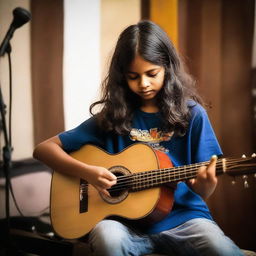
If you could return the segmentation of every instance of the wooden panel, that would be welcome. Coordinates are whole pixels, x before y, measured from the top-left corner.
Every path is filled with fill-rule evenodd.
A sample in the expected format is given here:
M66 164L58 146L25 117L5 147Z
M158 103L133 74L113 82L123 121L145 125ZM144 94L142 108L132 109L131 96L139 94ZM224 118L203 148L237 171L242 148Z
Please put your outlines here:
M163 28L167 33L176 47L178 46L178 0L151 0L150 3L150 19L155 22Z
M240 157L242 153L251 154L256 145L255 137L253 135L253 107L251 91L252 84L251 79L251 65L252 43L254 12L254 0L236 0L232 1L216 0L179 0L177 9L178 15L178 47L190 71L196 80L199 91L209 106L207 110L211 121L225 155L230 156ZM256 249L255 239L256 235L256 224L254 220L256 213L256 183L255 178L249 177L250 188L244 189L242 178L237 178L235 187L231 185L231 178L222 176L215 192L208 202L210 208L214 218L228 236L232 238L240 247L248 249ZM171 29L171 21L165 18L170 15L168 7L164 5L167 1L150 1L150 17L166 30Z
M254 0L243 1L239 0L230 1L216 0L212 1L198 0L193 1L185 0L179 0L179 35L180 49L186 57L190 70L197 80L200 92L211 106L208 110L209 115L225 155L239 157L242 153L251 154L256 143L253 136L252 98L251 91L251 62L254 8ZM255 250L256 224L254 220L256 213L256 183L255 178L249 177L250 188L244 190L242 178L237 178L235 187L231 185L231 178L223 176L218 179L219 183L213 196L209 199L208 203L214 218L228 236L232 238L240 247Z
M222 0L216 0L214 1L203 1L202 6L201 25L201 45L200 52L201 50L200 73L200 82L199 84L200 92L205 98L206 103L209 105L208 112L210 118L213 122L216 134L221 144L222 144L221 118L222 112L223 102L221 101L222 85L221 81L222 77L221 63L222 61L222 41L221 16Z
M32 51L32 78L33 100L34 122L34 130L35 144L36 144L56 134L64 129L64 123L62 85L62 66L63 44L63 0L57 0L53 1L49 0L32 0L31 5L32 19L31 23L32 37L31 47Z
M230 4L224 1L223 6L223 17L224 17L222 25L222 74L223 72L222 81L223 87L222 94L223 108L222 121L226 123L222 128L223 144L223 148L226 154L234 154L239 155L243 153L248 154L252 153L253 145L256 142L252 140L253 129L252 106L251 83L251 70L252 48L254 9L254 1L250 0L243 1L235 0Z
M231 4L227 1L223 1L222 6L222 19L221 26L222 30L221 71L221 123L222 147L225 155L241 156L244 152L247 156L252 153L254 143L252 134L253 128L251 85L251 62L254 10L254 1L250 0L243 1L235 0ZM256 235L256 224L254 220L256 213L256 185L255 178L251 177L249 179L250 188L244 189L242 179L237 179L235 187L231 185L231 179L226 177L219 180L219 185L211 201L215 205L218 201L218 207L214 207L210 204L213 214L218 222L226 232L229 235L243 248L256 249L255 239Z
M179 13L178 24L179 22L179 50L183 56L185 62L194 78L198 81L200 76L201 58L201 50L202 18L202 0L194 0L192 4L191 1L185 0L180 0L178 9Z
M194 0L196 1L179 0L179 48L188 67L193 77L196 78L198 90L208 106L207 110L216 132L218 138L221 143L221 126L220 122L221 118L221 43L221 0L211 1Z
M149 19L150 15L150 1L146 0L142 0L140 1L141 11L141 17L142 21L144 19Z
M256 69L254 66L251 73L252 90L253 100L252 105L253 105L252 109L253 121L253 142L254 140L253 147L253 152L256 152ZM254 43L256 43L255 41Z

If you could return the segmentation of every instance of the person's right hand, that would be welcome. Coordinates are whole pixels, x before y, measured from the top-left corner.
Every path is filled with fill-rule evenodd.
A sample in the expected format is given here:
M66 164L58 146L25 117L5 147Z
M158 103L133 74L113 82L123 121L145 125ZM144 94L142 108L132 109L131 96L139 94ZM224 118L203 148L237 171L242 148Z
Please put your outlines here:
M117 180L116 176L113 174L107 169L103 167L97 166L90 166L89 170L87 172L87 179L86 177L87 182L94 186L99 192L104 194L108 196L110 196L109 192L106 190L108 189L112 187L112 186L116 184Z

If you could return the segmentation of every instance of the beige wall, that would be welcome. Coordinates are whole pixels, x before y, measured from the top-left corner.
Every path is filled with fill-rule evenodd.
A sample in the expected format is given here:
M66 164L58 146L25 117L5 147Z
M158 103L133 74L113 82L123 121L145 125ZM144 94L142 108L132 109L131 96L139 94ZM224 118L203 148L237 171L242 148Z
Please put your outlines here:
M31 86L30 55L30 23L27 23L15 31L14 35L11 41L12 49L12 61L13 83L13 88L12 131L13 158L14 160L32 157L31 156L33 147L33 135L32 112ZM2 41L13 19L12 10L17 7L22 7L28 10L30 9L30 0L0 0L0 41ZM9 109L9 83L8 60L7 55L0 58L0 80L4 99L8 111ZM1 149L3 145L3 134L1 131Z
M101 73L103 78L106 73L108 65L110 61L110 58L113 52L117 39L122 30L128 26L137 23L140 19L141 6L140 5L141 0L101 0L101 37L100 41L101 49Z

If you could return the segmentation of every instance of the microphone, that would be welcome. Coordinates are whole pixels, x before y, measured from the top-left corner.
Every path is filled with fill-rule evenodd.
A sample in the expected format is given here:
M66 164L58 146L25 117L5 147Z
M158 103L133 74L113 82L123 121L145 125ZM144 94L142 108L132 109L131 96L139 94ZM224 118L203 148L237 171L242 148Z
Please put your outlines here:
M0 56L3 56L8 50L9 46L9 42L11 39L15 30L20 27L26 23L31 19L31 15L30 12L23 8L19 7L18 7L13 10L13 20L6 34L4 39L1 44L0 49Z

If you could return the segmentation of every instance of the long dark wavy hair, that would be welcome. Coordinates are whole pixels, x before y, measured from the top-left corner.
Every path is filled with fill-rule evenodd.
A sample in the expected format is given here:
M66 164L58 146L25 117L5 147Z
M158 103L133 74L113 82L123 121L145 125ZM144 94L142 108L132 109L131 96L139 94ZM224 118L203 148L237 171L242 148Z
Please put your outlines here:
M159 26L152 22L147 21L141 21L134 25L127 27L120 35L117 42L110 65L108 74L102 83L102 94L101 99L90 106L90 113L96 116L101 128L106 131L113 131L120 135L124 135L130 133L134 111L141 106L141 98L130 90L126 79L126 75L129 69L131 63L137 54L147 61L165 68L165 72L164 85L157 95L157 104L162 121L162 130L168 132L174 132L179 135L184 135L189 121L189 115L188 100L192 99L197 102L202 103L195 89L195 83L189 74L185 71L184 66L173 44L165 32ZM101 105L101 110L95 114L93 112L93 107Z

